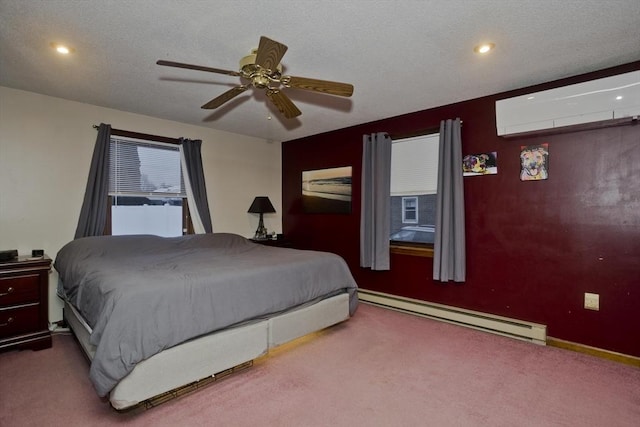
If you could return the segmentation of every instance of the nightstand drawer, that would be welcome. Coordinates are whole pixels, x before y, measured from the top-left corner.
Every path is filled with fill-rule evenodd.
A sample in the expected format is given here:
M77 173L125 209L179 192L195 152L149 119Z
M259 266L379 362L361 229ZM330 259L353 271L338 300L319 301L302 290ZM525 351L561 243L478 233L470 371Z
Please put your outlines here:
M39 304L35 304L26 306L20 306L15 308L0 310L0 337L6 337L23 333L31 332L38 329L39 323Z
M36 274L28 275L0 278L0 307L22 303L35 302L39 301L40 276Z

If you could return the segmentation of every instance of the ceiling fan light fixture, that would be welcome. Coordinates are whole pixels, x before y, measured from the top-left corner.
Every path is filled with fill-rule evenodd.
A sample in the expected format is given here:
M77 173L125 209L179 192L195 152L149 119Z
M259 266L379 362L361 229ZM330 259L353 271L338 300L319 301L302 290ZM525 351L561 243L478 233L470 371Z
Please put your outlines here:
M474 52L477 53L481 54L485 54L489 52L495 48L495 44L493 43L484 43L478 45L474 47Z
M269 87L270 79L265 75L261 73L257 73L259 74L254 75L252 79L252 83L254 87L261 89L263 89Z

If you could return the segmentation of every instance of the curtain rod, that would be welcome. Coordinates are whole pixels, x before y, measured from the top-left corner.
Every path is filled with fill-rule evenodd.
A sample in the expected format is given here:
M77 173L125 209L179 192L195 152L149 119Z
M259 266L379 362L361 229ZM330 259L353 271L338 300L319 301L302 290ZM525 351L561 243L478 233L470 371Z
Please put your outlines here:
M180 145L181 143L180 139L148 134L116 129L111 128L111 135L126 137L145 140L167 143L171 144ZM100 127L97 125L92 125L93 128L97 130Z
M422 136L435 133L438 133L440 129L439 125L429 128L421 129L414 131L403 133L394 134L393 132L389 133L391 139L402 139L415 137ZM462 127L464 121L460 120L460 126Z

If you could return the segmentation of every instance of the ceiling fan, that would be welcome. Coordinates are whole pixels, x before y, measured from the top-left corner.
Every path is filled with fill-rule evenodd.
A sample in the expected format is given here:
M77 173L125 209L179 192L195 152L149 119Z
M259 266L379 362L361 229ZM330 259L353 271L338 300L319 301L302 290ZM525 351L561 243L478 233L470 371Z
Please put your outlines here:
M349 84L295 76L282 75L282 67L280 61L288 49L286 45L262 36L260 40L258 48L240 60L240 68L238 72L202 66L162 60L156 61L157 65L168 66L235 76L248 80L248 84L241 84L227 91L203 105L202 109L215 109L247 90L252 86L258 89L264 89L267 96L283 115L288 119L298 117L302 113L280 87L301 89L339 96L350 97L353 92L353 85Z

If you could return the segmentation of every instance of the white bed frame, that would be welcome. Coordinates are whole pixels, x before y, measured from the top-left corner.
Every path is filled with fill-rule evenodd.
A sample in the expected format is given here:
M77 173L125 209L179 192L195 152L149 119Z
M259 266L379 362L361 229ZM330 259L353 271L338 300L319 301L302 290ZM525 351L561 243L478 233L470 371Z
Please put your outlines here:
M193 383L213 379L218 375L226 373L234 367L245 366L254 359L267 353L269 349L343 321L349 318L349 297L346 292L308 306L280 314L268 319L263 319L220 331L188 341L182 344L163 351L137 364L133 371L120 381L110 393L109 401L116 410L124 410L146 405L153 406L154 399L162 401L162 396ZM74 307L65 302L64 313L65 319L88 357L92 361L96 348L88 342L91 330Z

